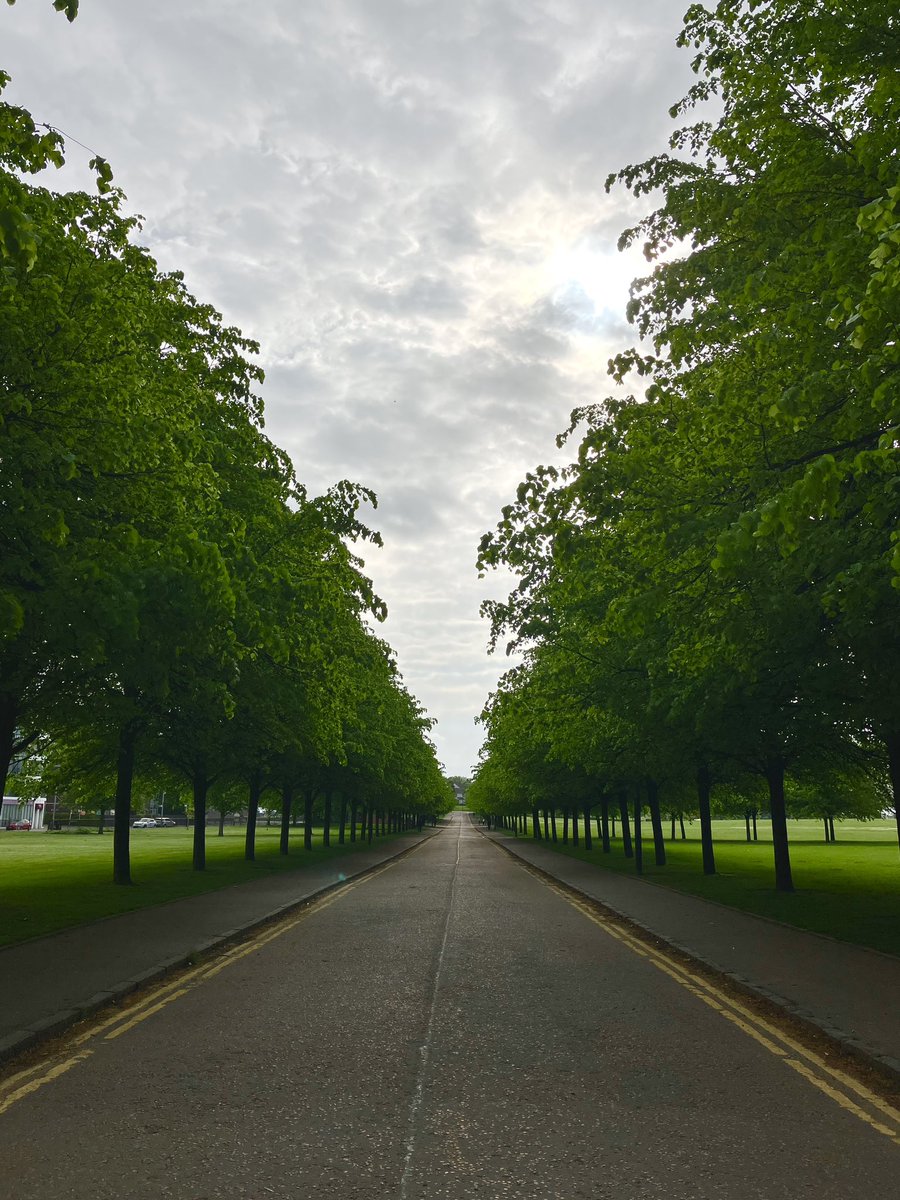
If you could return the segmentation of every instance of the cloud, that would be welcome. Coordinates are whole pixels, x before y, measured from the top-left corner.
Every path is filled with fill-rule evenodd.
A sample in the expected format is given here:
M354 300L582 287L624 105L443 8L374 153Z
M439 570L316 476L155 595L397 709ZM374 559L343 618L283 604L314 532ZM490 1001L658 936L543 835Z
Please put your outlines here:
M481 738L472 720L507 663L485 657L487 630L477 611L487 589L501 595L505 580L476 580L473 564L479 539L535 463L562 458L553 441L573 407L609 392L606 359L632 337L622 315L630 276L644 270L639 253L618 257L615 240L641 211L625 193L602 190L607 173L662 149L669 127L667 108L690 83L689 56L673 48L680 21L669 0L626 6L615 0L341 0L325 6L281 0L253 6L233 0L161 0L149 6L92 0L71 27L45 3L4 10L4 65L15 77L8 96L109 158L134 208L147 216L142 236L164 267L184 269L191 288L262 344L268 434L288 450L312 491L347 476L375 487L387 546L366 564L392 611L386 628L409 686L439 722L436 743L451 772L467 772ZM70 167L53 183L86 184L88 155L72 145Z

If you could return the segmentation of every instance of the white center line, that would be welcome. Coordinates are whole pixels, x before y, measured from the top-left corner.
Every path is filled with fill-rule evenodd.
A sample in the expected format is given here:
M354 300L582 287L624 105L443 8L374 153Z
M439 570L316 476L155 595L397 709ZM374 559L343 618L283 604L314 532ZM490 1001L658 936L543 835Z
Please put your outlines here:
M453 908L461 845L462 821L459 821L456 855L451 883L450 895L442 940L434 977L429 1015L424 1039L419 1049L419 1069L409 1112L405 1162L400 1182L400 1200L406 1200L412 1168L419 1114L423 1100L425 1080L428 1067L433 1036L437 998Z

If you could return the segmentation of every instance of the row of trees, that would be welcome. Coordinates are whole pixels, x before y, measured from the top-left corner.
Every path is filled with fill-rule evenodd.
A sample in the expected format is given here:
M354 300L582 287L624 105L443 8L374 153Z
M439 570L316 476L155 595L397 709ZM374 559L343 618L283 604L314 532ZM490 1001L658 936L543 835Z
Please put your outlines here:
M380 539L358 519L360 504L375 501L368 489L343 481L318 498L306 494L286 456L264 434L255 345L189 292L180 273L165 273L134 239L138 228L103 159L93 159L99 194L59 193L26 182L29 175L63 162L64 140L21 108L0 102L0 625L0 784L14 759L49 737L56 766L115 792L114 878L129 883L129 814L135 774L175 773L190 786L195 821L194 866L205 867L205 809L211 787L227 784L247 789L247 857L253 856L256 815L263 792L277 788L284 814L283 851L295 796L310 810L318 795L389 817L392 826L445 810L453 801L428 737L430 722L404 687L390 650L370 626L385 613L352 547ZM77 6L56 4L72 19Z
M689 7L680 41L693 49L697 81L671 115L695 117L671 137L670 152L620 172L607 183L662 198L659 207L621 238L622 246L642 242L653 271L633 284L628 314L641 339L609 364L616 382L645 381L644 395L618 396L574 413L568 435L581 432L577 461L563 471L543 467L526 477L496 530L481 541L480 565L512 567L520 581L506 602L486 604L495 642L507 636L525 663L507 675L486 708L487 744L470 803L500 813L581 796L591 805L639 792L657 826L660 795L693 790L703 836L704 870L715 871L710 822L712 785L754 776L763 782L772 823L777 888L792 889L786 818L786 777L802 789L846 795L863 776L881 781L896 810L900 796L900 178L900 17L885 0L724 0Z

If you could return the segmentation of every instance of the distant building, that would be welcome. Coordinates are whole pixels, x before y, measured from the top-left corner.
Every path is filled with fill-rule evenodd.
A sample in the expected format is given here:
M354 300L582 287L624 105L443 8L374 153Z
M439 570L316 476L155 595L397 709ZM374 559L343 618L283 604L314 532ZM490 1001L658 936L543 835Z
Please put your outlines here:
M10 822L23 821L30 821L33 830L43 829L44 813L46 802L46 797L38 797L31 799L9 796L3 796L0 811L0 828L4 828Z

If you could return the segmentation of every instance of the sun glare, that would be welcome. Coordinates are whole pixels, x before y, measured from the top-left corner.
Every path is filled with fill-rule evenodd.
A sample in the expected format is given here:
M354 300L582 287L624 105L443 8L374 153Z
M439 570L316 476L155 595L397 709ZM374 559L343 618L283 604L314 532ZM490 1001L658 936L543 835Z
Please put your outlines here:
M613 246L608 250L598 250L577 244L561 248L554 253L547 263L549 289L555 296L576 287L588 298L597 313L607 311L623 315L628 301L630 282L646 270L647 264L640 252L630 249L620 253Z

